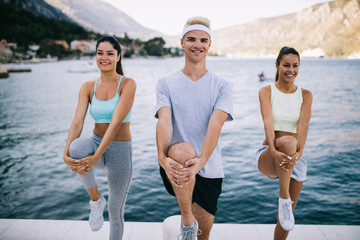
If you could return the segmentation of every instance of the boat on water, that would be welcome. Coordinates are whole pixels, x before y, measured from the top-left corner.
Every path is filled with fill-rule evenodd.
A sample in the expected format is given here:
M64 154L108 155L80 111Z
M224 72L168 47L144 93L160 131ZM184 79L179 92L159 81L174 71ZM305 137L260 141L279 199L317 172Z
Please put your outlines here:
M264 72L261 72L259 75L258 73L259 81L264 81L268 79L266 78Z
M259 80L260 82L264 81L268 81L273 79L271 78L269 78L265 76L264 72L260 72L262 73L258 74Z
M259 76L259 81L262 81L260 82L265 81L269 81L273 79Z

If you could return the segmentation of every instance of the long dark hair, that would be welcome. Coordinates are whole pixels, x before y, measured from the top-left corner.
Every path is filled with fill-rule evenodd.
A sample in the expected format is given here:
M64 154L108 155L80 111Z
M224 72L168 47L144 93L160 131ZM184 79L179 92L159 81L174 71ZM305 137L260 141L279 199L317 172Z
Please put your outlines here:
M280 64L280 60L281 61L284 55L292 54L297 55L299 59L299 64L300 62L300 56L298 52L293 48L285 46L286 47L281 48L281 49L276 60L277 66L281 65ZM277 69L275 80L275 82L277 82L279 77L279 73Z
M124 76L121 61L121 48L120 44L116 38L112 36L106 35L103 36L97 40L96 47L96 52L98 48L98 45L102 42L109 42L114 48L117 52L118 57L120 54L120 58L118 62L117 61L116 72L119 74Z

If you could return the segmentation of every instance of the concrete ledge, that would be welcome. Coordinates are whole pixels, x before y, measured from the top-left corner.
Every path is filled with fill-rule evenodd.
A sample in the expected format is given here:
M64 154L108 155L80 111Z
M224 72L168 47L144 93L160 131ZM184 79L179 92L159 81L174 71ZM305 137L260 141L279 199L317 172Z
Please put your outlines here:
M19 73L25 72L29 72L33 71L29 68L11 68L7 69L8 71L8 73Z
M105 222L103 228L97 232L92 232L89 228L87 221L53 220L0 219L0 239L4 240L95 240L103 239L105 240L109 238L109 222ZM313 240L360 240L360 226L328 225L295 225L295 229L290 232L288 240ZM274 224L224 224L214 224L210 239L213 240L235 240L240 239L253 240L272 240L273 234ZM162 223L126 222L123 240L162 240Z
M9 76L8 71L5 65L4 64L0 64L0 78L8 78Z

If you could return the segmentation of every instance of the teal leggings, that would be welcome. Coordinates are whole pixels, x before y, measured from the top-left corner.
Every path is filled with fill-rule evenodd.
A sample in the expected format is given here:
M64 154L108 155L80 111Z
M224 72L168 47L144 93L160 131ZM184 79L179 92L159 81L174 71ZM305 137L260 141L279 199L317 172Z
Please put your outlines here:
M95 169L102 169L107 170L107 175L109 187L108 208L110 223L110 240L121 240L123 235L124 221L124 207L130 184L132 176L132 141L112 141L111 143L101 158L86 175L78 175L85 188L88 189L92 188L96 186L95 174ZM102 138L93 134L90 138L79 138L74 140L70 145L69 156L75 159L80 159L93 154L101 142Z

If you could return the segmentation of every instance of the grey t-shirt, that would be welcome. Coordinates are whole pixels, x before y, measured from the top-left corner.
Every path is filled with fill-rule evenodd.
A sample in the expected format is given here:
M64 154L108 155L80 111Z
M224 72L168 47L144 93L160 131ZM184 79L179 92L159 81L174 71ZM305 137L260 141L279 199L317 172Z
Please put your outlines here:
M220 78L213 73L208 72L195 82L190 79L180 70L168 76L160 79L159 80L156 87L156 112L155 117L158 118L158 112L161 107L170 107L172 112L173 135L172 136L171 144L184 141L193 145L196 151L198 156L201 150L208 126L210 118L214 110L218 109L228 113L227 122L232 120L233 105L232 84L229 82ZM207 178L224 178L221 155L220 138L212 154L204 167L197 174Z

